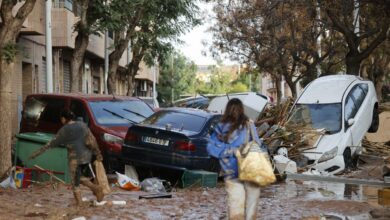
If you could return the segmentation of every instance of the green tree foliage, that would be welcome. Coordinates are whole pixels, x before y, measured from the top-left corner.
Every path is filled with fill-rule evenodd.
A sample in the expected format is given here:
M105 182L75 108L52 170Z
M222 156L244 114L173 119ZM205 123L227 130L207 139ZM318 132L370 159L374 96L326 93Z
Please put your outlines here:
M110 93L115 93L115 79L119 61L130 41L132 45L133 58L126 71L131 81L138 71L140 62L144 59L149 66L154 62L155 58L169 54L172 49L171 42L178 41L178 36L190 29L195 25L199 24L199 20L196 17L198 13L198 8L195 1L189 0L114 0L110 2L111 13L112 17L108 25L108 30L113 30L115 36L113 50L109 56L110 60L108 87Z
M197 68L194 62L190 60L183 55L179 53L175 52L170 56L166 56L162 61L160 68L160 73L159 84L157 85L157 89L159 92L159 99L167 102L171 102L171 100L175 100L180 98L180 95L189 94L196 94L196 74Z
M233 93L246 92L248 91L248 89L247 85L241 82L236 82L238 83L233 84L231 88L229 89L229 93Z

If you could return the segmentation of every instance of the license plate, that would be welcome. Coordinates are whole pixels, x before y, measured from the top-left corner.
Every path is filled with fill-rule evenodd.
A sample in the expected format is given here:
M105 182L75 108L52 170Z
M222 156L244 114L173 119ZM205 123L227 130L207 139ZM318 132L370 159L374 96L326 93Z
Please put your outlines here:
M168 140L160 139L152 137L143 137L143 141L146 143L150 143L160 145L167 146L169 145L169 141Z

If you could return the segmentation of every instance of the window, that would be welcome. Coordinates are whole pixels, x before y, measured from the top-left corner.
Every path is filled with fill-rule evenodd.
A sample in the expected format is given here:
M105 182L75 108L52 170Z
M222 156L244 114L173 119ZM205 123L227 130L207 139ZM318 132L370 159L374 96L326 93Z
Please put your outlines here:
M359 85L355 85L349 93L346 100L345 109L345 121L346 129L348 126L348 120L352 118L354 118L363 102L365 98L368 91L368 87L367 84L357 84Z
M168 124L171 126L172 130L176 129L180 130L184 130L196 132L200 132L204 126L206 122L206 118L197 115L180 112L172 111L159 111L154 114L143 122L142 124L160 126L166 127Z
M360 86L356 86L350 93L350 94L352 97L355 103L356 108L359 109L362 103L363 102L366 95L363 90L362 90Z
M71 101L70 110L75 114L76 120L79 120L83 121L88 124L89 122L89 118L84 106L82 102L74 100Z
M356 115L357 109L353 100L351 96L348 96L346 101L345 108L345 122L349 121L347 120L352 118Z
M93 113L94 117L98 124L108 126L118 126L131 124L138 123L142 121L149 116L154 113L151 107L144 102L140 100L113 100L109 101L90 101L89 105Z
M61 123L60 120L60 114L63 109L64 109L65 105L65 100L61 99L53 98L43 98L40 100L44 103L46 103L46 107L45 108L40 116L40 121L46 122L57 123Z
M365 83L361 83L363 84L359 84L359 86L364 92L366 95L368 92L368 85Z
M341 103L331 103L329 104L297 104L294 108L291 116L288 122L289 125L294 126L303 127L307 127L311 129L324 129L331 133L335 133L341 131L342 114L341 109Z

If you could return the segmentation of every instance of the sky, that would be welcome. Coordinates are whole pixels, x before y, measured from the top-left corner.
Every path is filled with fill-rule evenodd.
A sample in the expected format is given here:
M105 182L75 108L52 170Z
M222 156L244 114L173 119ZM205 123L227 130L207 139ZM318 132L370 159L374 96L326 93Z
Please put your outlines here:
M211 65L216 64L216 61L210 56L206 56L202 55L202 51L206 51L208 55L210 54L208 49L202 43L202 41L206 41L210 45L212 42L212 34L206 31L212 24L210 17L213 13L212 8L212 3L205 3L203 2L198 4L202 13L203 20L203 24L196 27L186 34L179 38L185 43L182 45L177 45L176 49L178 49L187 57L192 60L198 65ZM222 61L227 64L232 62L228 60Z

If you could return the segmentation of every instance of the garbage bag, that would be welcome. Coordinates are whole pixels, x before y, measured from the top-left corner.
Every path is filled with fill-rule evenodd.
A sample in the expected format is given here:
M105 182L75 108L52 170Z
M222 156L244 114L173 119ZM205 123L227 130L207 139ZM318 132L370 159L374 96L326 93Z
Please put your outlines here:
M106 174L103 163L100 161L95 160L97 161L94 162L96 174L96 180L97 184L101 186L103 188L103 192L105 195L109 194L111 190L110 188Z
M142 181L140 185L141 186L141 190L148 192L157 193L163 193L167 192L164 186L163 181L163 180L156 178L147 178Z
M16 186L13 178L11 174L9 177L8 177L0 183L0 185L2 188L6 188L10 187L14 189L16 189Z
M121 188L127 190L133 191L137 191L140 190L140 186L138 181L131 178L123 174L116 172L117 176L117 180L120 187Z

